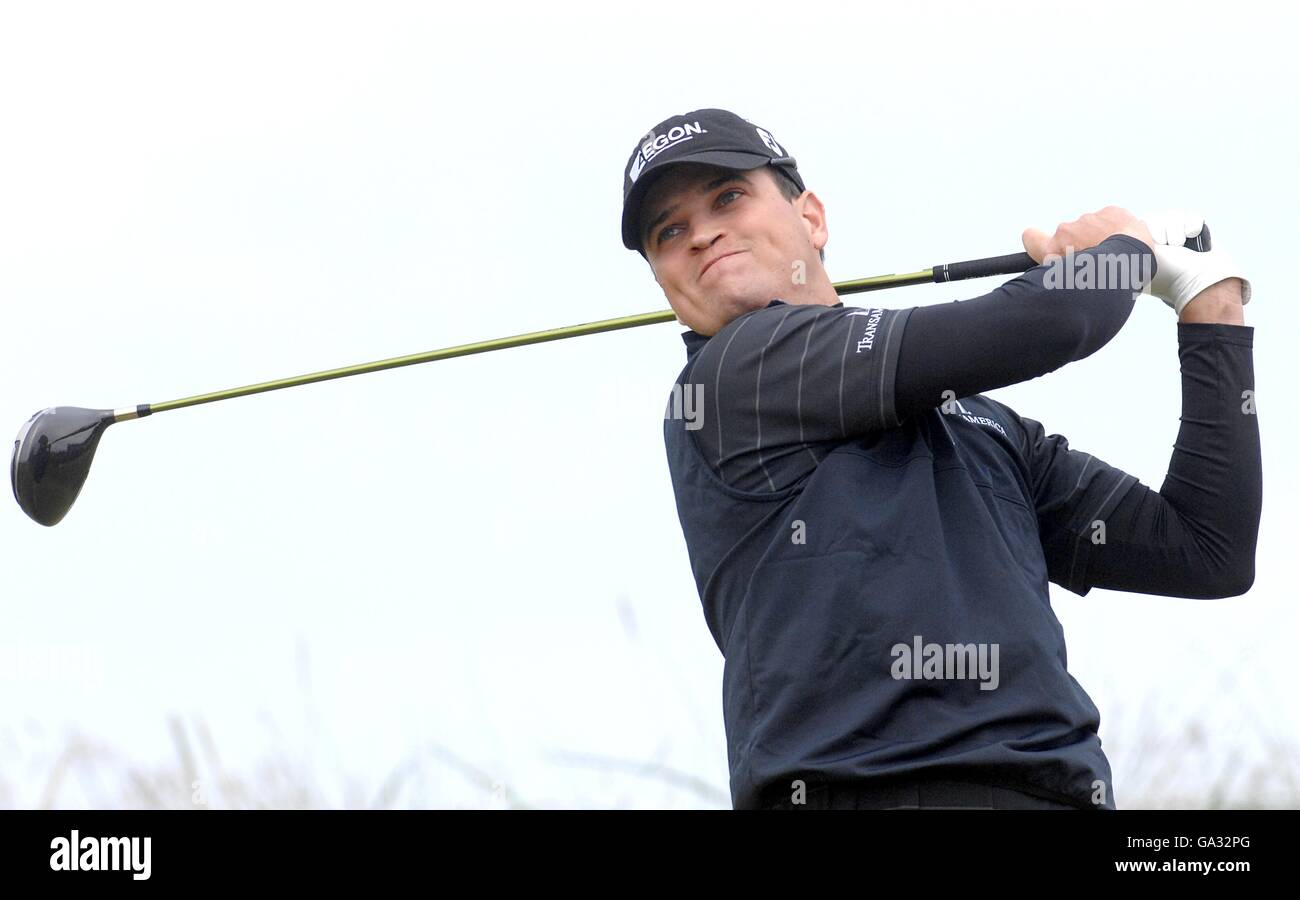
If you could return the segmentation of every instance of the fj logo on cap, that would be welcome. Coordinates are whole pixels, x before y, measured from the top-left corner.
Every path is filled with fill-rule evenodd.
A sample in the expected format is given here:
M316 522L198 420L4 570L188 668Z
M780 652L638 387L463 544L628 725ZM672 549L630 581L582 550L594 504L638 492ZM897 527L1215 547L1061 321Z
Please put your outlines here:
M765 145L778 157L783 157L787 155L780 145L769 132L762 128L756 126L755 129L758 135Z
M697 122L674 126L663 135L655 136L651 131L646 137L633 161L628 173L629 180L635 182L646 165L656 156L666 150L692 138L697 134L709 133Z

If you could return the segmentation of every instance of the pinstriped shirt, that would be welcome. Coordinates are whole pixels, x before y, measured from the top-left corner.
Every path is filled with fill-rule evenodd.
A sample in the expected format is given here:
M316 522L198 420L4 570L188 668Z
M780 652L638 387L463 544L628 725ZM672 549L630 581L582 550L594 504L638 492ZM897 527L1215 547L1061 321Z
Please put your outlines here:
M665 416L665 441L678 510L707 624L725 658L723 700L734 806L757 807L763 787L786 779L853 778L915 774L979 780L1081 806L1112 808L1109 765L1100 747L1097 708L1067 670L1064 635L1047 599L1049 579L1085 595L1089 523L1108 514L1138 479L1079 451L1004 405L976 393L900 419L894 405L899 349L912 309L793 305L777 300L731 322L711 338L685 332L688 360L674 387ZM996 679L898 677L898 647L998 648Z

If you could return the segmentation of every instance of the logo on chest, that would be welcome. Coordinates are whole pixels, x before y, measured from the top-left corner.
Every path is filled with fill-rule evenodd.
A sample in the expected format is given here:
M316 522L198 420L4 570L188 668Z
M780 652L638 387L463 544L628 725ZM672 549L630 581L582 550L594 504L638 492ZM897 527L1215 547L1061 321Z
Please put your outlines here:
M946 390L941 393L945 400L940 406L940 411L946 414L955 415L968 422L996 431L1004 437L1008 437L1004 427L998 422L988 417L972 414L955 396L953 390Z

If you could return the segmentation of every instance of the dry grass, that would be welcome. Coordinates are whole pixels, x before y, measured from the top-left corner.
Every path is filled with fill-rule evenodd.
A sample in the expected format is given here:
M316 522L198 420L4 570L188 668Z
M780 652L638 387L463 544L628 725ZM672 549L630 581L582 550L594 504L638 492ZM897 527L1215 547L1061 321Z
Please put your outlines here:
M571 753L552 753L547 760L559 768L595 775L601 784L586 776L590 796L549 802L526 796L527 789L510 790L482 768L435 743L421 748L399 763L372 789L363 788L364 779L339 777L322 784L309 767L275 752L247 771L234 772L223 765L213 737L202 717L187 724L175 715L168 720L175 756L162 764L140 764L114 748L85 735L72 734L54 756L31 755L16 767L11 754L0 776L0 807L131 809L306 809L329 808L366 809L474 807L521 809L626 806L727 808L730 800L726 787L653 761L622 760ZM1208 744L1204 731L1194 723L1173 737L1147 736L1136 755L1111 749L1121 808L1171 809L1300 808L1300 769L1295 751L1276 741L1268 758L1244 766L1240 749L1229 750L1213 768L1206 764ZM584 776L561 778L547 789L568 786L583 789ZM439 788L459 779L461 789L443 792L461 800L440 799ZM40 726L30 721L26 727L29 737L41 738Z
M294 756L273 721L273 750L249 766L227 765L205 718L170 715L166 721L171 747L164 759L145 762L80 731L53 735L31 719L19 727L0 724L0 808L83 809L180 809L645 808L730 808L730 795L724 778L716 782L667 765L671 743L663 743L638 761L556 750L542 757L548 768L543 785L496 773L437 742L415 747L385 774L336 771L323 775L312 746L304 758ZM1122 809L1300 808L1300 753L1286 734L1289 724L1275 715L1282 708L1258 682L1245 692L1220 679L1211 685L1189 685L1175 700L1185 701L1182 710L1157 702L1154 694L1144 703L1108 709L1103 721L1103 737ZM305 708L314 710L305 648L299 647ZM697 723L701 714L688 696L682 700ZM630 643L638 642L635 625L624 622Z

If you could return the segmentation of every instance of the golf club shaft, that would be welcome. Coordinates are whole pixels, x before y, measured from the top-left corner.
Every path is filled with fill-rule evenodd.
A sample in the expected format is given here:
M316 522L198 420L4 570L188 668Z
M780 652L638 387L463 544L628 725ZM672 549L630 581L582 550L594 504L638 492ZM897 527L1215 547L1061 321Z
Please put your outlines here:
M675 321L677 315L671 310L663 310L483 341L313 373L153 404L146 404L114 411L114 421L121 421L186 407L323 381L461 356L646 325ZM883 275L836 283L832 287L841 295L923 283L942 283L986 276L1021 273L1039 265L1026 252L1003 256L945 264L911 273Z

